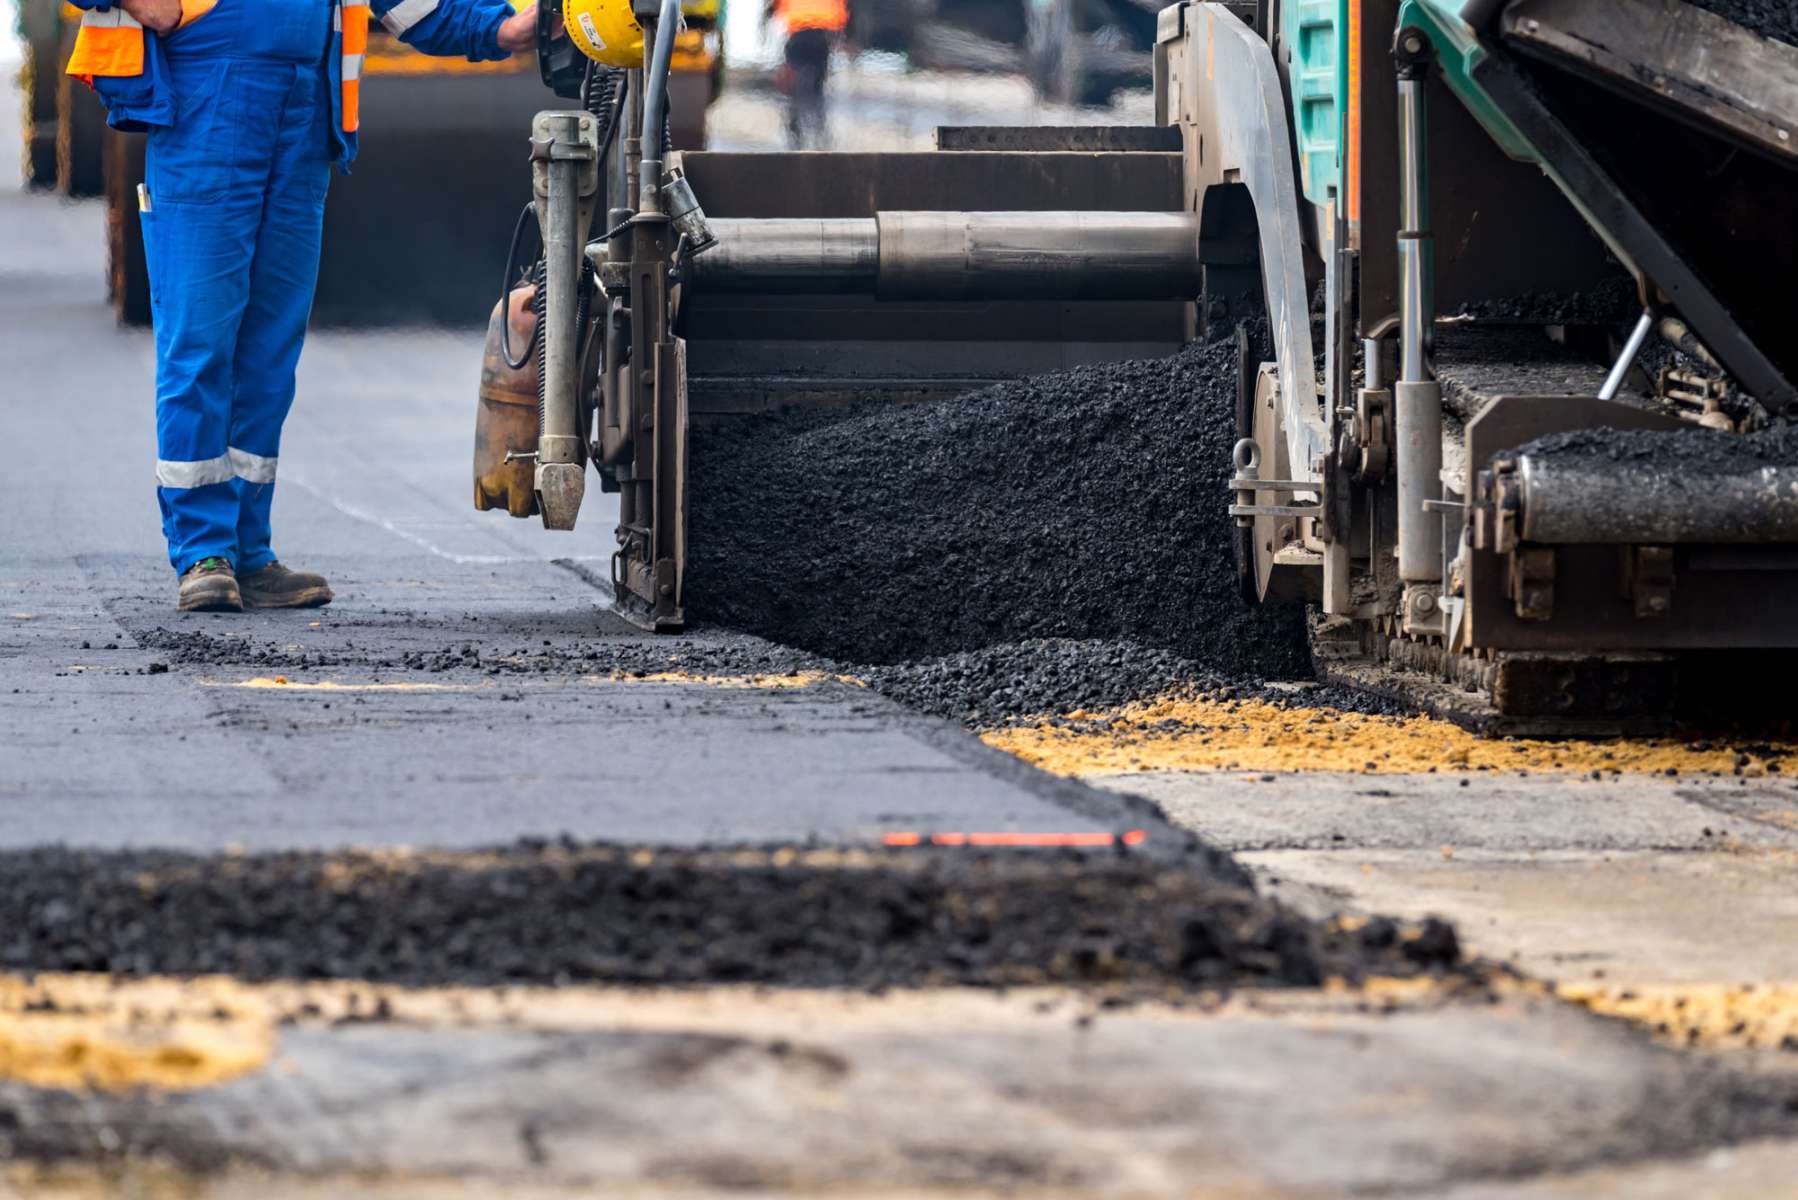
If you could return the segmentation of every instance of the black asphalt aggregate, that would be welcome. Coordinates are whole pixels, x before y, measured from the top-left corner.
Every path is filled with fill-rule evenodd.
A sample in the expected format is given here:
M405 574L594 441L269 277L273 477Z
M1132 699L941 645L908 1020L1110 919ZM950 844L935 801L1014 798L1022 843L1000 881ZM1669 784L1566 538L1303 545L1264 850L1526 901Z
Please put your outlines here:
M1258 895L1233 859L1198 845L1179 858L1153 857L1129 849L1037 852L921 847L852 855L784 850L666 851L569 843L522 843L474 856L298 853L228 857L40 850L0 854L0 969L102 971L117 975L230 975L246 979L350 979L411 984L608 983L679 984L734 982L842 988L936 985L1149 984L1184 988L1246 983L1295 985L1453 970L1460 965L1456 934L1440 921L1405 927L1384 920L1349 929L1312 922Z
M701 616L847 661L894 663L980 649L1029 638L1122 639L1169 650L1232 679L1303 678L1310 674L1302 610L1249 607L1240 601L1225 494L1235 433L1236 370L1233 345L1194 345L1170 358L1097 365L1005 383L934 403L778 413L695 429L691 454L689 603Z
M1693 4L1736 22L1761 35L1791 45L1798 46L1798 7L1789 0L1688 0Z

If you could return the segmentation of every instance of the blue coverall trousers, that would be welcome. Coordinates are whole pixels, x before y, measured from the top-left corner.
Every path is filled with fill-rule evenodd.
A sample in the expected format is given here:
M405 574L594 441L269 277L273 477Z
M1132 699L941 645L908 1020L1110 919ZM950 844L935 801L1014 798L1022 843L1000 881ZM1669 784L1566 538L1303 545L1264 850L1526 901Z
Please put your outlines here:
M149 272L157 354L158 494L171 565L181 574L205 557L224 557L243 575L272 562L270 517L282 427L294 399L296 371L316 283L331 155L332 107L325 64L209 54L170 62L179 119L149 133L141 220Z

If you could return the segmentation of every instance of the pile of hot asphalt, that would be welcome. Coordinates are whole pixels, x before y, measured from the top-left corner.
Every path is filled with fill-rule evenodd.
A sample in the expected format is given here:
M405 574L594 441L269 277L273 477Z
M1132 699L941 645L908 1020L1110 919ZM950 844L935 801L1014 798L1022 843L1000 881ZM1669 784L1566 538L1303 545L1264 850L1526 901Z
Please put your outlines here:
M696 430L691 446L688 596L692 615L855 666L871 685L928 711L975 721L1140 698L1182 681L1219 689L1310 676L1302 610L1248 607L1239 597L1226 490L1235 431L1235 351L1222 343L1194 345L1173 357L1099 365L1004 383L945 401L775 413Z

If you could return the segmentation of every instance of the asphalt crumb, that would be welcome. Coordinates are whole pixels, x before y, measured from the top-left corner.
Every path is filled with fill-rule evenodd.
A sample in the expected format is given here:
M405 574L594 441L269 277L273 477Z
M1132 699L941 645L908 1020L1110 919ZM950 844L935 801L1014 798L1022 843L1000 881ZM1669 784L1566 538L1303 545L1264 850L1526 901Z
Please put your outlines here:
M1177 697L1258 700L1284 706L1326 706L1356 712L1408 715L1411 709L1379 695L1336 686L1232 677L1166 650L1121 639L1072 640L1051 638L1013 642L903 663L863 665L848 669L872 689L918 711L976 728L993 728L1041 717L1058 718L1074 712L1113 709L1141 701Z
M1798 5L1789 0L1686 0L1694 5L1742 25L1760 35L1789 45L1798 46Z
M567 635L559 626L551 637L538 637L550 629L470 632L444 624L416 647L395 646L391 638L367 638L373 645L358 645L355 636L337 636L301 646L286 638L259 640L198 630L173 630L159 625L136 633L140 646L161 651L170 662L185 667L222 667L291 671L346 670L411 674L511 676L615 674L626 677L672 672L728 676L773 676L837 670L832 660L762 640L715 631L677 638ZM353 634L359 627L353 621L339 624L333 632Z
M640 985L756 984L877 990L896 987L1137 984L1178 989L1242 985L1311 986L1331 980L1463 971L1456 933L1444 922L1339 924L1311 921L1258 894L1232 859L1201 845L1173 860L1124 846L1105 851L664 849L564 842L525 841L474 853L301 852L208 856L161 851L83 851L49 847L0 853L0 970L104 972L124 976L228 974L243 980L351 979L409 985L601 982Z
M1543 436L1517 448L1516 453L1596 461L1643 462L1675 472L1702 468L1716 470L1752 470L1765 466L1798 464L1798 426L1782 423L1752 433L1740 435L1701 427L1677 430L1618 430L1610 428L1587 429Z
M1633 279L1618 265L1613 274L1591 288L1575 291L1534 291L1510 296L1466 301L1444 316L1494 322L1538 325L1561 324L1627 324L1641 313Z

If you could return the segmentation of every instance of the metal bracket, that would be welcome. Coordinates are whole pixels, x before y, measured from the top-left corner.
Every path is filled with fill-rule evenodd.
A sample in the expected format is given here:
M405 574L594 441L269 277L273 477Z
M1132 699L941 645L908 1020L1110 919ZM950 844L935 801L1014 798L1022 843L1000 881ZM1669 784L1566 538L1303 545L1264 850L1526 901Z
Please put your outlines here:
M1362 484L1371 484L1384 478L1389 467L1392 402L1392 392L1388 389L1364 389L1357 391L1355 406L1349 418L1340 449L1344 461L1351 467L1355 481Z
M1251 518L1258 516L1270 516L1317 519L1322 517L1322 505L1281 505L1235 504L1228 507L1231 517Z
M1640 618L1666 617L1671 611L1675 583L1674 552L1671 546L1642 546L1624 547L1626 594L1631 598L1636 616Z
M1509 558L1508 592L1520 620L1547 621L1552 617L1554 605L1555 560L1553 547L1519 547Z
M1426 584L1410 584L1405 589L1401 608L1402 616L1402 627L1405 633L1418 636L1429 635L1441 635L1447 632L1445 611L1438 587Z

